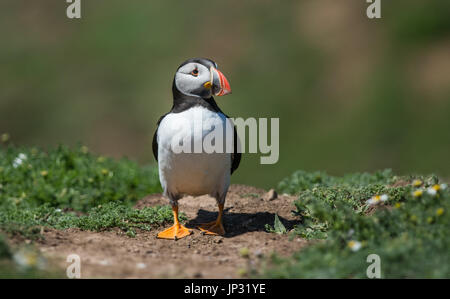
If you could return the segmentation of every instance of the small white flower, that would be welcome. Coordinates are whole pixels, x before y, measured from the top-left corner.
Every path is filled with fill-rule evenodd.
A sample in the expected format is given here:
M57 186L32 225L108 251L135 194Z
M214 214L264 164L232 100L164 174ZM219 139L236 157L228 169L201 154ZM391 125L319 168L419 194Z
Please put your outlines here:
M27 249L21 249L13 255L13 259L19 267L23 268L24 269L29 269L33 268L44 269L46 268L46 262L44 258L40 256L37 252Z
M384 194L380 196L381 195L378 195L374 196L365 202L370 206L372 205L376 205L382 202L384 202L388 200L388 195Z
M348 237L352 236L355 232L355 230L354 229L350 229L347 234Z
M353 240L348 242L348 246L351 250L355 252L359 250L361 247L362 246L360 242L359 241L355 241Z
M20 166L22 163L23 165L23 161L27 159L27 156L25 154L21 153L18 155L19 156L15 158L13 162L13 167L16 168Z
M58 208L59 209L55 209L55 212L59 213L63 211L62 210Z
M146 264L142 263L137 263L136 266L138 269L144 269L148 266Z
M427 191L428 194L432 196L434 196L438 193L437 192L434 188L428 188Z
M375 205L380 201L374 198L370 198L370 199L366 201L366 204L370 206L373 205Z
M16 168L22 164L23 162L23 161L17 158L13 161L13 167Z
M36 261L35 256L28 254L25 253L21 251L16 253L13 256L13 260L21 267L27 268L32 267L36 264Z
M447 184L441 184L440 187L440 189L444 190L448 187Z
M18 158L15 158L13 162L13 167L16 168L20 166L23 162L24 161Z

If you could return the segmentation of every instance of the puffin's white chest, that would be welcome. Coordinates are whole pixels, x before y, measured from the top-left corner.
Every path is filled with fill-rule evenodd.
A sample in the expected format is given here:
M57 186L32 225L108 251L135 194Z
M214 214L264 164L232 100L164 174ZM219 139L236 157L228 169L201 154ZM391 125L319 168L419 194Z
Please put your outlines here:
M225 128L228 121L224 115L220 113L216 113L202 107L194 107L182 112L168 114L161 122L158 129L158 151L159 173L161 182L166 194L182 194L195 195L210 194L214 196L217 194L224 194L228 188L230 179L231 158L231 154L227 153L207 153L201 148L205 139L212 132L213 128L219 126ZM192 152L184 152L179 149L174 148L174 144L178 144L178 140L183 140L183 144L189 143ZM222 134L223 144L225 144L226 134ZM193 151L197 145L197 152Z

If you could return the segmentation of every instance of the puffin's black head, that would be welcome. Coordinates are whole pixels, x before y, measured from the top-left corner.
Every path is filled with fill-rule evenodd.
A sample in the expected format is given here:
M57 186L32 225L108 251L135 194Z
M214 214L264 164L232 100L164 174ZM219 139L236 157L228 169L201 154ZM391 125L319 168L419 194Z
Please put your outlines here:
M184 95L189 96L199 97L207 99L214 95L219 96L225 95L231 93L231 89L228 81L222 73L217 69L217 65L213 60L202 58L191 58L182 63L177 70L174 78L173 87L174 96L178 92Z

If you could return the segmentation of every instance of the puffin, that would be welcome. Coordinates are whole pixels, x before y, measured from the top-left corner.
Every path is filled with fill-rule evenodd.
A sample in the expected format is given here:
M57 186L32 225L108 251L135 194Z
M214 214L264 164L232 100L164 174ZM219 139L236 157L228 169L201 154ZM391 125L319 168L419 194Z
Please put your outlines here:
M224 96L230 94L231 90L229 82L213 60L205 58L192 58L185 61L177 68L172 84L173 104L171 110L158 120L152 143L153 155L158 163L159 177L164 196L167 197L172 207L174 222L173 226L158 233L156 238L176 240L189 236L193 231L180 224L178 216L178 199L189 195L193 196L208 195L215 198L218 206L218 216L215 221L208 223L202 223L198 227L203 235L224 235L223 216L225 200L230 183L231 174L238 168L241 160L241 154L239 150L239 141L235 126L226 114L224 114L212 96ZM213 144L227 144L226 149L212 151L203 146L208 137ZM222 134L213 135L215 140L211 141L212 131L217 128ZM181 151L179 145L183 146Z

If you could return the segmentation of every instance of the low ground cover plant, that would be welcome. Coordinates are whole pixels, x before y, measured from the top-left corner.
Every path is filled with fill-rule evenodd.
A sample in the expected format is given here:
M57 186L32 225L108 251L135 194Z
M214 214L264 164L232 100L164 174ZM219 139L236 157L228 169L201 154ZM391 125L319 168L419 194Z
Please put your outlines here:
M411 278L424 277L437 278L450 277L450 239L448 235L450 220L448 214L450 207L450 195L448 187L435 176L396 176L389 169L374 173L350 174L343 177L334 177L322 172L308 173L300 170L282 181L279 185L280 192L297 194L296 211L302 218L301 224L297 225L290 234L316 241L289 258L281 258L274 255L258 275L266 277L278 278L367 278L366 270L369 265L366 258L371 254L377 254L381 261L381 278L397 278L406 277Z
M9 145L0 149L0 231L11 234L19 234L29 238L39 236L42 227L52 227L58 229L76 227L86 230L93 230L97 231L116 227L133 237L136 233L136 228L148 230L172 220L171 208L167 206L149 207L138 210L132 208L136 201L151 193L161 192L156 168L152 166L139 167L135 162L125 159L116 160L92 154L85 146L79 146L73 149L63 146L46 151L35 148L20 148Z

